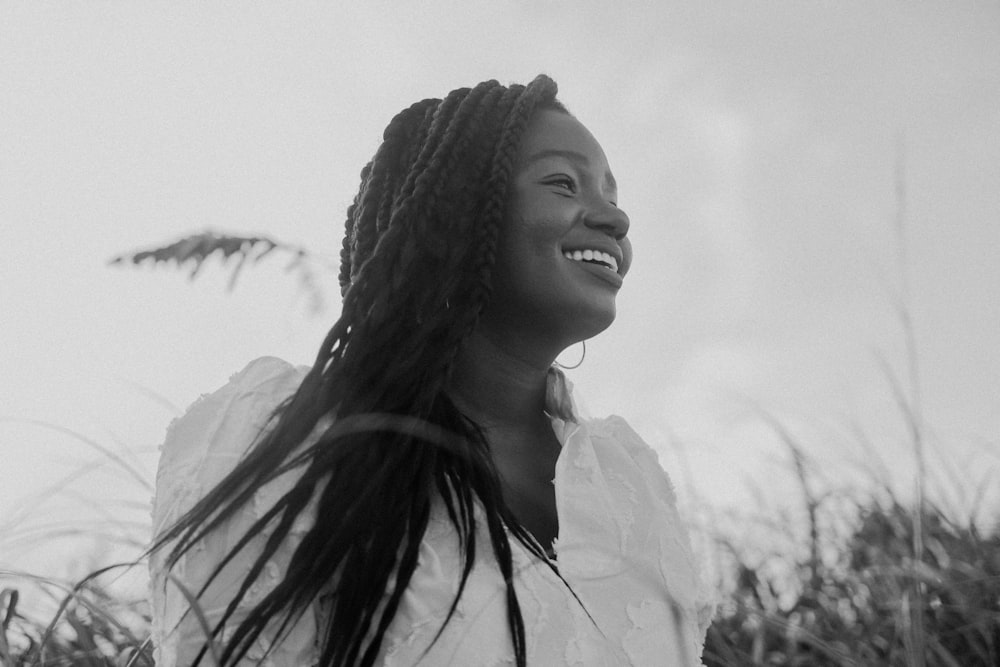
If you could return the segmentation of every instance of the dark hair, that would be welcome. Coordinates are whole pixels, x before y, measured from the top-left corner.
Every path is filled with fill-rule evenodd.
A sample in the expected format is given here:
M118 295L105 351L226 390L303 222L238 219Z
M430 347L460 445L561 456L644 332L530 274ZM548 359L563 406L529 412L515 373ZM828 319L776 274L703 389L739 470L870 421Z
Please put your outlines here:
M417 557L435 495L440 497L459 536L464 566L457 594L441 629L450 621L473 565L476 553L474 506L478 500L484 508L493 554L506 581L507 614L517 665L526 665L525 629L514 588L509 531L537 557L545 560L540 548L507 508L483 431L457 409L446 393L450 370L461 342L472 332L489 301L496 248L508 198L508 188L520 139L534 112L544 108L566 111L555 99L557 85L543 74L529 84L505 87L494 81L452 91L443 99L425 99L400 112L389 124L373 160L362 169L360 189L348 211L339 278L343 296L343 312L324 340L314 364L295 393L276 410L264 434L234 470L175 525L155 539L153 550L174 542L167 560L168 566L248 501L256 489L292 467L303 470L295 485L250 530L212 574L213 579L244 544L270 524L274 530L214 631L216 637L307 504L315 497L318 516L338 519L316 522L303 537L281 582L239 623L220 653L223 665L236 664L271 622L279 618L278 637L307 611L324 585L332 585L332 606L321 649L321 665L371 665L417 565ZM315 445L300 447L314 430L321 432Z

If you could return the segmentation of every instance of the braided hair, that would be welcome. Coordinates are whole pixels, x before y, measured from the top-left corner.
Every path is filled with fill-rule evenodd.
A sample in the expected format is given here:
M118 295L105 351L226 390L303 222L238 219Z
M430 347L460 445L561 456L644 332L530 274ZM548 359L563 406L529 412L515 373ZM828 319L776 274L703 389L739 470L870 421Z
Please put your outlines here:
M216 638L308 503L315 502L318 516L338 519L317 522L302 537L282 581L228 634L220 656L223 665L237 664L267 627L277 627L278 638L310 608L322 586L330 586L331 606L326 627L321 629L321 665L372 665L417 565L418 553L435 497L440 498L460 540L463 569L457 593L438 636L454 614L476 556L474 504L483 508L493 554L506 583L507 616L517 666L526 664L525 628L514 588L509 532L543 561L541 550L507 507L483 430L458 410L445 391L459 346L471 334L491 297L491 278L517 149L528 122L538 109L566 110L555 98L557 84L542 74L527 85L504 86L493 80L415 103L392 118L372 161L362 169L360 190L348 210L339 277L343 301L342 313L325 338L314 363L296 392L275 411L262 437L229 475L154 543L153 550L171 544L168 567L251 499L256 489L293 467L301 471L296 483L251 529L214 570L213 577L265 526L274 529L212 634Z

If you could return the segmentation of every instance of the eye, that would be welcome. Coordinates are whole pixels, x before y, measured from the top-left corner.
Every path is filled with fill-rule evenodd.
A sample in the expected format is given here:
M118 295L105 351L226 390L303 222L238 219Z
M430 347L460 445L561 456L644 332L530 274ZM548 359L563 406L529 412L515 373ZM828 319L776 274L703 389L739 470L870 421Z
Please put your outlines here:
M568 176L562 175L558 175L543 182L547 185L552 185L566 190L571 193L575 193L577 190L576 182Z

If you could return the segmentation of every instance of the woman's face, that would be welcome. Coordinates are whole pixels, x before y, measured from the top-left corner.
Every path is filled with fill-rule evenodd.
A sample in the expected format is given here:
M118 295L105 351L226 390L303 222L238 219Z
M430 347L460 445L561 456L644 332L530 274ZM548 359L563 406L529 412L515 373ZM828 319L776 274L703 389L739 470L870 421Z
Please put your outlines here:
M483 323L504 329L504 335L540 334L564 346L590 337L607 328L614 321L616 296L631 262L631 245L626 236L629 226L628 216L617 207L617 188L601 145L579 121L564 112L545 110L536 114L523 136L512 177L506 219L499 238L493 281L493 295Z

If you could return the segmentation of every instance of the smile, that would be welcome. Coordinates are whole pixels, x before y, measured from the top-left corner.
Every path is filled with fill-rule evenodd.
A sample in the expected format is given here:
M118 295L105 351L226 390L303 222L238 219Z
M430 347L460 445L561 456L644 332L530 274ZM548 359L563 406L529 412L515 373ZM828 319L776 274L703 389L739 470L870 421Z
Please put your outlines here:
M618 271L618 264L617 259L610 254L599 250L586 249L586 250L567 251L562 254L568 259L603 266L617 273Z

